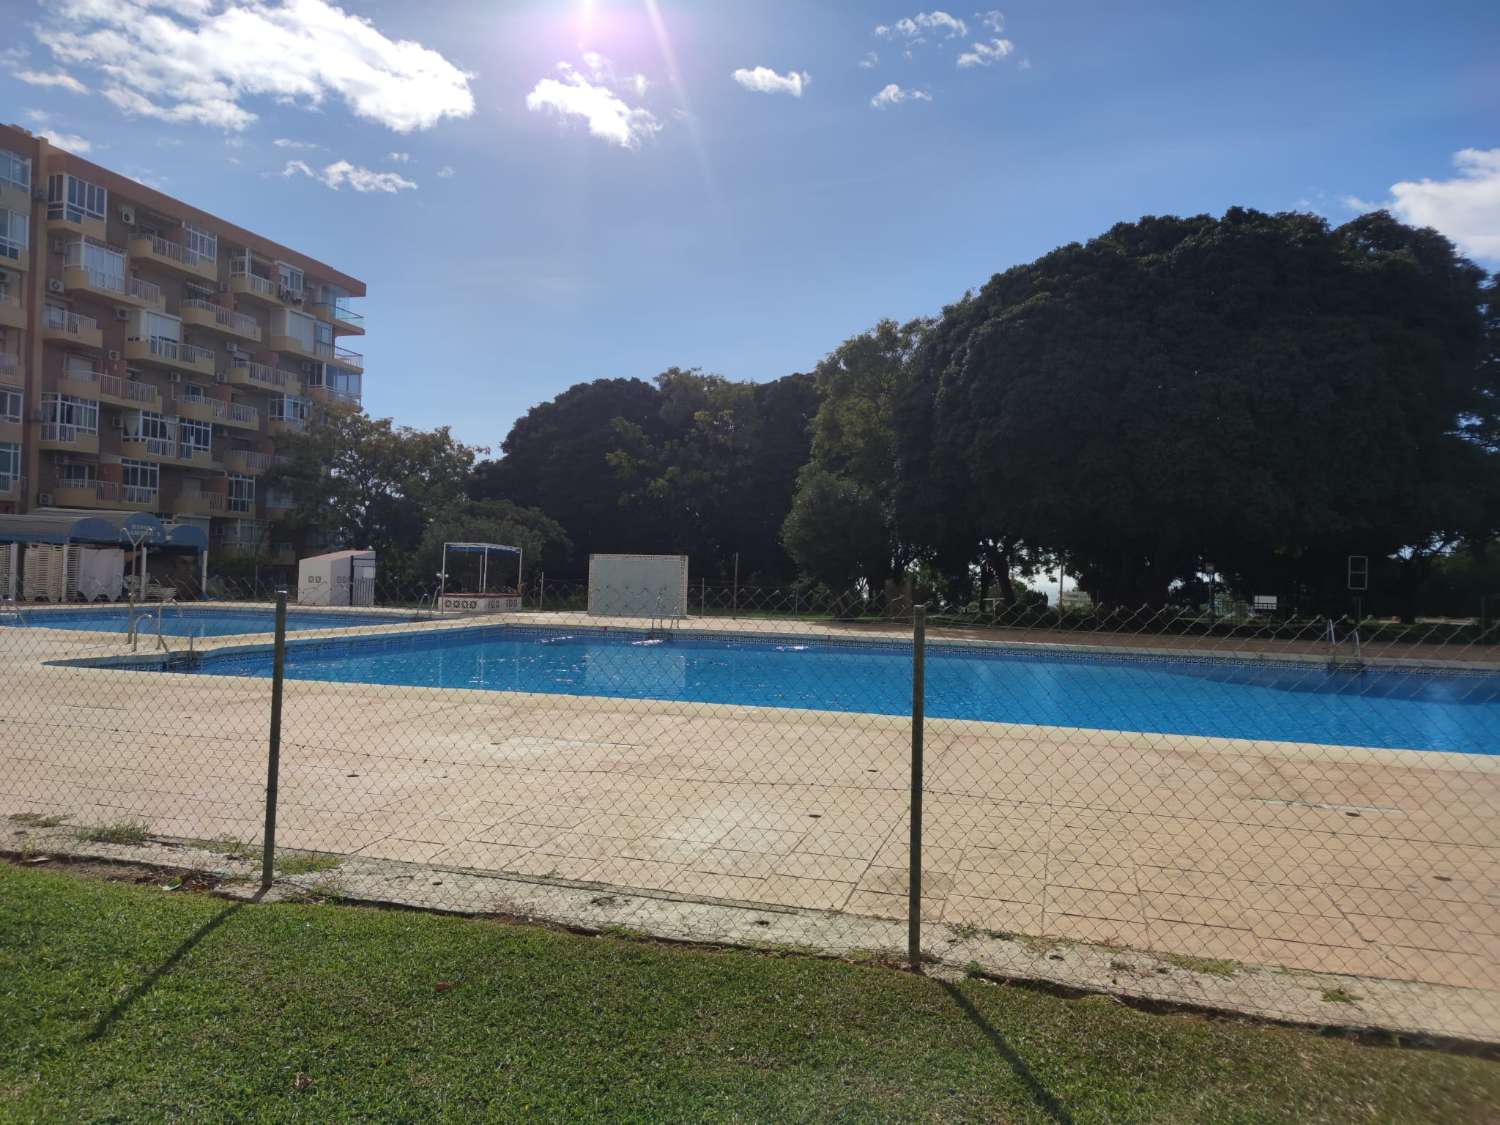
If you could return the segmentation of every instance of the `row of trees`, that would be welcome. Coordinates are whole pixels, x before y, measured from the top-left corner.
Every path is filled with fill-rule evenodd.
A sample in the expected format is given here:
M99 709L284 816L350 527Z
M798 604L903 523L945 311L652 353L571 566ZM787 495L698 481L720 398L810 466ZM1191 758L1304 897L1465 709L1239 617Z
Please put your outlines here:
M1232 209L1221 218L1145 218L1000 274L929 321L883 322L837 347L813 372L752 384L676 367L651 380L607 379L576 385L517 420L493 460L441 430L420 433L355 414L330 415L295 442L276 482L297 500L291 527L381 549L389 572L427 578L444 537L520 542L535 566L581 574L592 551L686 552L696 574L778 584L798 579L840 588L918 575L937 595L959 603L985 589L1014 603L1027 576L1063 565L1095 599L1118 605L1196 598L1206 571L1243 593L1274 592L1311 608L1341 608L1345 556L1369 555L1388 608L1411 610L1426 593L1483 588L1500 522L1500 310L1494 283L1434 231L1410 229L1380 212L1334 228L1315 216Z

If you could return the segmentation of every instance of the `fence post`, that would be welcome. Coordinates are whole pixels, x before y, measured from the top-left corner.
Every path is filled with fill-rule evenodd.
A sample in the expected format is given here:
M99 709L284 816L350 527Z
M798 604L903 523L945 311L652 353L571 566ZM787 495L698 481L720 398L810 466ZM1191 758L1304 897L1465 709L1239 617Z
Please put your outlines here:
M912 717L911 738L908 936L908 958L912 972L921 973L920 938L921 921L922 835L922 813L924 757L925 649L925 605L915 605L913 609Z
M539 594L538 611L544 611L545 605L545 572L541 570L540 575Z
M265 816L261 887L265 889L269 888L274 878L275 836L279 778L279 766L285 650L287 592L284 588L277 591L273 659L272 689Z

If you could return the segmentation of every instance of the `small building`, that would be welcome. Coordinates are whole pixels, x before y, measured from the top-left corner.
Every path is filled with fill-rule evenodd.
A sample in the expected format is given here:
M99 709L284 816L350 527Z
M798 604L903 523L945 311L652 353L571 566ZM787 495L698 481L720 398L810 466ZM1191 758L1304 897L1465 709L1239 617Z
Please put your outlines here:
M375 550L345 550L304 558L298 565L297 604L307 606L371 606L375 604L376 554Z

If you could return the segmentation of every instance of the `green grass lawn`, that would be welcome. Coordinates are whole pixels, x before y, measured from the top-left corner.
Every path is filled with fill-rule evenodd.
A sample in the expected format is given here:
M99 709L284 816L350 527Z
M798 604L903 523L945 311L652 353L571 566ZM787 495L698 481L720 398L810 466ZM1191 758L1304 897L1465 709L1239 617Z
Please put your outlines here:
M1500 1064L1433 1052L1368 1046L1306 1032L1140 1013L1105 999L1070 1000L974 980L955 986L875 967L730 951L677 949L484 921L318 904L236 905L208 896L0 864L0 1117L9 1120L207 1120L482 1119L1073 1121L1493 1122L1500 1099Z

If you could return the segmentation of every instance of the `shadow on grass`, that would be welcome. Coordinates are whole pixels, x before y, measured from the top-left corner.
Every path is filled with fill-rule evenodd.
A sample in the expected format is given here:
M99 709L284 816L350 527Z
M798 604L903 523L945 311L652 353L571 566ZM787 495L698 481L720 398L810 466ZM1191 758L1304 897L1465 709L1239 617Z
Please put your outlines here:
M250 899L229 904L193 932L158 966L107 1011L84 1038L82 1042L93 1042L103 1037L114 1024L163 977L188 955L201 941L226 922L249 901L258 901L263 892L259 892Z
M1044 1085L1037 1079L1024 1060L1006 1040L984 1017L960 989L950 982L938 982L964 1014L982 1033L999 1056L1005 1061L1039 1107L1054 1121L1062 1125L1073 1125L1073 1118Z

